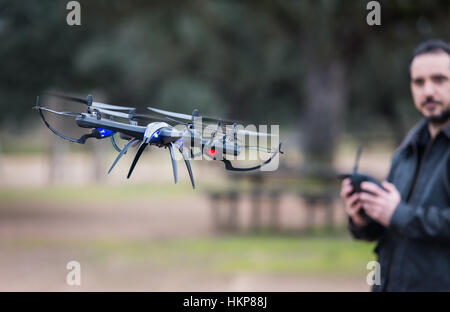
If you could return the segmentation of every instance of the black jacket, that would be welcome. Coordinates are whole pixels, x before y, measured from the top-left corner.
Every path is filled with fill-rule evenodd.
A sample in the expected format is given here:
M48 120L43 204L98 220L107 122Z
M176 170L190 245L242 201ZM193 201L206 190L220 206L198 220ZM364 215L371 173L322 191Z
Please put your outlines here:
M356 238L371 241L379 241L374 251L377 253L381 271L381 285L374 285L372 291L450 291L450 125L441 131L428 146L425 142L430 141L426 121L422 120L411 130L392 158L391 168L386 180L394 184L401 194L402 200L395 210L388 228L374 222L361 228L354 225L350 219L349 226L352 235Z

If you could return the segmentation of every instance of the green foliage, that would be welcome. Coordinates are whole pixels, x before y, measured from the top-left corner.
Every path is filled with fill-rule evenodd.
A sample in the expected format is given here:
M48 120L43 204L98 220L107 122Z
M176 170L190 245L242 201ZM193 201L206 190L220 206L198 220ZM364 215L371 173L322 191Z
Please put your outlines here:
M236 237L176 239L157 240L119 239L92 239L88 241L68 239L16 239L4 242L4 248L35 250L44 247L48 249L60 249L69 246L72 253L76 250L83 250L83 254L90 254L91 265L119 261L129 263L134 266L143 266L161 271L168 270L192 270L204 273L232 273L285 274L331 276L365 276L368 272L366 268L367 263L375 259L373 244L352 240L348 238L331 238L327 237L315 238L287 237L262 237L258 236Z
M0 119L21 119L30 116L35 96L49 87L83 95L88 92L101 93L112 103L138 106L142 110L149 105L179 110L188 113L196 106L208 114L225 115L243 120L274 123L295 122L305 107L305 78L313 62L327 68L332 60L338 60L346 66L346 83L349 87L346 120L348 130L354 131L364 122L403 130L415 117L409 97L407 64L410 53L414 46L424 39L438 37L448 40L449 19L447 15L450 5L449 1L382 1L382 27L370 27L365 22L367 1L288 1L234 1L228 0L206 1L80 1L82 9L82 25L70 27L65 23L67 1L21 1L1 0L0 5L0 61L0 108L7 112Z

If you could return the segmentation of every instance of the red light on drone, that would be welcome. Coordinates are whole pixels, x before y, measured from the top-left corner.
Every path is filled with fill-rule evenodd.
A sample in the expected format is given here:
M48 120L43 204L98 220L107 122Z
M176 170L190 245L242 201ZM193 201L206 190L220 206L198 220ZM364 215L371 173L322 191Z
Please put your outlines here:
M209 149L207 152L208 155L214 158L216 154L216 150L214 149Z

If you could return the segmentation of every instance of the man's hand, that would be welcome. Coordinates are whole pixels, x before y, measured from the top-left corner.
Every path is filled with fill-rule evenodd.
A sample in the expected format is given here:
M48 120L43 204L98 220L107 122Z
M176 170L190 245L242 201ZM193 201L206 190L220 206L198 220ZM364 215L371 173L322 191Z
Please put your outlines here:
M367 215L373 219L386 227L388 227L393 214L396 208L401 201L401 197L398 191L394 185L385 181L381 183L385 190L370 182L363 182L361 185L362 190L366 191L359 194L360 201Z
M358 214L362 206L360 200L360 194L355 192L352 196L348 195L351 193L353 189L350 182L350 178L347 178L342 181L340 194L344 201L347 214L349 215L355 225L360 226L364 226L368 223Z

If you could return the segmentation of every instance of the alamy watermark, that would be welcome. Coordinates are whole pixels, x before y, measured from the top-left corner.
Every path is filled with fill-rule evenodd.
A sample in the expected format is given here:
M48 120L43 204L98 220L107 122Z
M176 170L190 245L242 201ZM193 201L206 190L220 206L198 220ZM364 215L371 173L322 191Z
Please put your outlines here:
M77 261L71 260L73 261L68 262L65 269L70 270L67 274L66 277L66 282L68 286L81 286L81 266L79 262Z
M66 9L69 10L68 15L67 13L66 19L67 25L72 26L76 26L74 25L80 26L81 24L81 6L79 2L77 1L69 1L66 6Z
M184 149L187 157L191 160L219 160L247 162L249 166L263 164L260 168L261 171L273 171L277 169L279 164L279 154L281 153L279 125L255 125L251 124L246 126L234 124L230 124L222 126L218 124L202 124L202 117L195 117L193 122L189 127L185 124L181 124L174 126L175 130L183 134L181 139L176 142L179 148ZM174 155L177 160L182 160L183 156L178 153Z
M371 12L367 13L366 21L369 26L380 26L381 24L381 4L377 1L371 1L367 3L366 9Z
M366 277L367 284L371 286L375 285L379 286L381 283L381 267L379 262L375 261L369 261L366 266L367 270L370 270Z
M379 1L369 1L366 6L366 8L369 12L366 17L366 21L369 26L381 26L381 5ZM77 1L69 1L66 6L66 9L70 11L67 14L66 19L67 25L72 26L81 26L81 4Z

